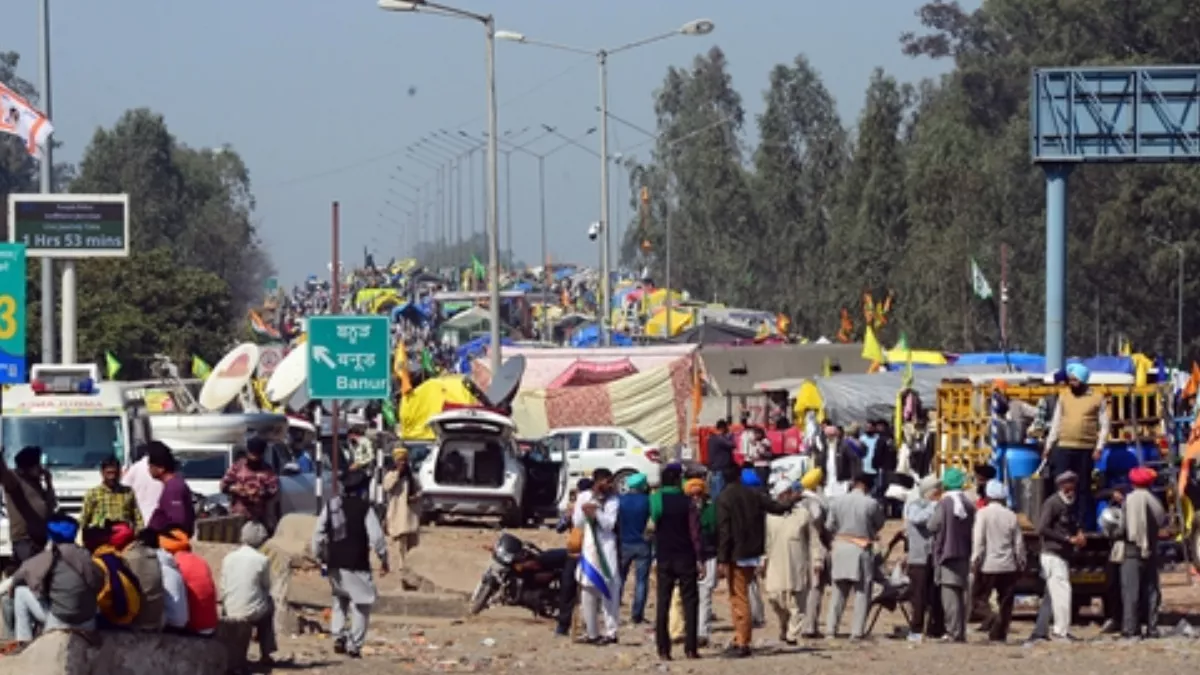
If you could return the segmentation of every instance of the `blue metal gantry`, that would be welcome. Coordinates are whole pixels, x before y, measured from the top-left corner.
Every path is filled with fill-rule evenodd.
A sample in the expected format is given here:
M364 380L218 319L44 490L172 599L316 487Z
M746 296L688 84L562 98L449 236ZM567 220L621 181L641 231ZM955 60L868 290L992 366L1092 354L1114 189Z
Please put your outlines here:
M1047 370L1056 370L1065 366L1066 283L1068 178L1074 166L1083 163L1171 163L1200 162L1200 65L1174 66L1045 68L1033 70L1031 81L1031 153L1034 162L1042 166L1046 175L1046 300L1045 349Z

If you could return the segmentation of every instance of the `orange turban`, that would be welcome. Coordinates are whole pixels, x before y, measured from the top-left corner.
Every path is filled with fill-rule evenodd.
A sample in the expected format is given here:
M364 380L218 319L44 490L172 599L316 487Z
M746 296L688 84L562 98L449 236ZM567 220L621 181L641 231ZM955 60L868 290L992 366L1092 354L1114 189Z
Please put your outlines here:
M167 534L160 535L159 540L160 548L172 554L182 551L190 550L190 539L187 534L179 530L174 530Z
M684 491L687 496L692 497L707 495L708 490L706 482L700 478L694 478L686 481L684 485Z

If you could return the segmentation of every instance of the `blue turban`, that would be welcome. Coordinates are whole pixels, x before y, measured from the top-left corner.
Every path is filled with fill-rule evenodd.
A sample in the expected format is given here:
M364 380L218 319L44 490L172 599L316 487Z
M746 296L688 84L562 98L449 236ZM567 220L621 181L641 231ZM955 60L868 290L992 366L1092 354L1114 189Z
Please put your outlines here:
M742 484L748 487L762 487L762 481L760 480L758 475L753 468L744 468L742 472L741 479Z
M1081 384L1087 384L1090 378L1090 371L1086 366L1081 363L1071 363L1066 367L1066 371L1069 378L1077 379Z
M47 526L48 536L51 541L58 544L63 544L75 542L79 529L78 522L72 518L67 516L54 516L48 521Z

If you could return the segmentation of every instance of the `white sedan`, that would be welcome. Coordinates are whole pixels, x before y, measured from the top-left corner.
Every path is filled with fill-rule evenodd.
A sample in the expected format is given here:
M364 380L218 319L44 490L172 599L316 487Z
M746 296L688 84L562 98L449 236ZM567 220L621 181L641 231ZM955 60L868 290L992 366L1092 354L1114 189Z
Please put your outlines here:
M564 452L567 457L569 486L573 487L579 479L591 476L596 469L603 468L610 470L616 478L618 488L624 492L626 480L637 473L644 473L652 486L660 483L663 458L660 448L644 439L631 429L620 427L566 427L552 430L544 441L547 447Z

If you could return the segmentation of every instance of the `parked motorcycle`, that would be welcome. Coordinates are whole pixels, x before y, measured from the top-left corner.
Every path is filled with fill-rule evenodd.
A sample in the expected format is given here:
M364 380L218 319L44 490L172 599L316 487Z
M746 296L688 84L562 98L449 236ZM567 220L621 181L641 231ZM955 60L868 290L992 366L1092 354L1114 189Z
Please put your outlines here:
M472 615L480 613L491 604L524 607L540 617L556 618L558 612L561 578L567 558L567 549L552 549L544 551L533 544L503 532L492 548L492 562L485 571L471 597L469 611Z

